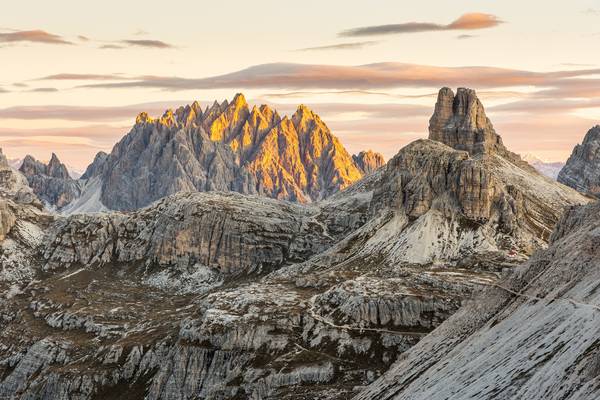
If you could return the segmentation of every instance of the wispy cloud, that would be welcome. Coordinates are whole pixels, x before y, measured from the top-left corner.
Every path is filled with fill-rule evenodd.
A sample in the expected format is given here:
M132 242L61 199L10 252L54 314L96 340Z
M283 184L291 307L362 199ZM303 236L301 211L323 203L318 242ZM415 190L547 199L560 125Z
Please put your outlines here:
M101 49L124 49L125 47L120 45L112 44L105 44L98 47Z
M50 75L36 79L34 79L38 81L47 80L123 80L124 76L120 74L90 74L68 73L62 73L58 74Z
M504 22L497 17L491 14L477 13L468 13L464 14L454 21L448 24L442 24L430 22L409 22L396 24L392 24L369 26L354 28L340 32L338 36L347 37L359 37L415 33L424 32L462 30L476 30L494 27Z
M60 91L56 88L50 87L41 87L39 88L34 88L30 90L29 91L29 92L46 93L52 93Z
M380 43L379 41L363 41L361 42L355 42L343 43L331 45L303 48L296 50L297 51L317 51L340 50L355 50L360 49Z
M592 8L588 8L583 11L584 14L596 16L600 16L600 9Z
M24 42L48 44L61 45L72 45L73 43L59 35L46 32L42 30L28 30L26 31L15 31L0 33L0 43L13 43Z
M160 40L140 39L127 39L125 40L121 40L108 43L99 46L100 49L109 49L120 50L133 47L149 48L158 49L174 49L177 47L173 45Z
M166 49L175 48L175 46L159 40L153 40L139 39L137 40L132 39L128 40L122 40L121 43L131 46L144 47L149 48L153 48Z
M463 40L465 39L469 39L474 38L479 36L476 35L462 34L457 36L457 39Z
M84 88L152 88L173 91L207 89L268 89L303 90L317 89L322 90L373 90L387 88L438 88L442 86L464 86L485 89L520 86L536 86L542 88L577 88L583 90L599 89L594 79L566 79L585 77L600 73L600 68L541 72L491 67L468 66L462 67L444 67L398 63L383 63L353 66L280 63L272 63L253 66L233 73L205 78L194 78L147 76L136 79L127 78L120 82L101 82L78 86ZM591 84L586 89L585 84Z
M152 115L161 115L166 109L176 107L186 103L186 101L174 101L170 102L158 102L137 104L122 106L77 106L55 105L21 106L17 106L0 109L0 119L43 120L58 120L88 122L103 122L114 121L133 120L138 113L144 111Z

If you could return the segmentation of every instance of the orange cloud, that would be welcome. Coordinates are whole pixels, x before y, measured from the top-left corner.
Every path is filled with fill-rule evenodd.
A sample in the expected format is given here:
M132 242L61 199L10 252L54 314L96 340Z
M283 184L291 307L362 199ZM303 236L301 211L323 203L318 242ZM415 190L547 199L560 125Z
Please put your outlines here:
M0 43L6 43L27 42L48 44L71 45L74 43L68 41L61 36L41 30L29 30L27 31L17 31L4 33L0 33Z
M503 22L495 16L490 14L480 13L468 13L459 17L458 19L446 26L446 30L475 30L489 28L496 26Z
M494 15L481 13L468 13L463 15L449 24L441 24L429 22L410 22L395 24L368 26L350 29L340 32L338 36L347 37L356 37L375 36L399 34L442 31L463 30L476 30L494 27L504 22Z

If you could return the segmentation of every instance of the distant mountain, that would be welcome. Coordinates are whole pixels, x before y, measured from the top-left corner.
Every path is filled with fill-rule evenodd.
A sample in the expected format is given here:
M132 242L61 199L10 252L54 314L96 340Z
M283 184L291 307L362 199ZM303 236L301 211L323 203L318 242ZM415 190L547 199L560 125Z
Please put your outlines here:
M539 172L544 175L557 181L558 174L565 164L564 162L547 162L540 159L535 156L530 154L525 154L522 158L531 165Z
M594 196L600 196L600 124L589 130L585 136L581 144L576 145L571 155L558 175L558 181L579 191Z
M282 117L267 105L250 107L242 94L237 94L231 102L216 103L202 110L197 102L174 110L167 110L162 117L155 119L143 112L138 115L131 131L115 146L110 154L99 153L93 163L82 176L82 197L100 199L95 204L118 210L133 210L147 205L161 198L178 192L195 191L233 191L246 194L257 194L278 199L304 203L321 200L346 187L384 164L382 155L370 151L351 156L318 115L302 104L291 117ZM65 207L68 202L55 203L57 193L42 193L41 185L37 184L37 193L58 208ZM71 206L69 210L76 211L79 207ZM87 193L91 189L98 193ZM44 187L51 192L55 189Z
M53 152L50 161L46 164L28 155L22 161L19 171L25 175L31 187L36 195L49 207L59 209L67 205L80 196L82 191L82 186L78 181L71 178L65 164L61 163L56 154Z
M82 175L84 171L83 171L79 168L72 166L68 164L64 164L67 169L69 176L73 179L79 179ZM15 169L19 170L24 160L23 158L10 158L12 159L8 159L8 161L9 165Z

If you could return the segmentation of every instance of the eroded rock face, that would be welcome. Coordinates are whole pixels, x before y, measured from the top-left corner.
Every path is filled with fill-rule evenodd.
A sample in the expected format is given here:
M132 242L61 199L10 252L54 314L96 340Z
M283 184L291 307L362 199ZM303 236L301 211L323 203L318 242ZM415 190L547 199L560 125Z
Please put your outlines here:
M469 399L592 399L600 397L600 386L598 382L598 343L600 331L596 322L600 295L597 290L599 276L600 254L598 244L600 228L600 204L596 203L569 210L554 231L549 249L536 254L531 260L503 278L497 285L483 292L405 354L393 368L354 399L367 400L408 399L412 400Z
M158 119L153 119L144 113L139 115L131 132L118 143L106 160L102 175L102 201L108 208L127 210L139 208L167 195L183 191L233 191L248 194L259 194L274 198L304 203L324 198L360 179L363 173L338 140L318 116L305 106L300 106L291 118L283 117L265 105L250 109L243 96L239 93L232 102L216 103L203 111L197 103L168 112Z
M29 183L34 192L48 207L53 208L60 209L70 203L81 195L81 186L79 182L71 178L65 165L61 163L55 153L52 153L51 159L47 165L35 159L29 155L25 157L19 170L26 176Z
M369 174L375 171L384 165L385 165L385 161L383 157L380 153L373 152L372 150L362 151L359 154L351 156L361 171L365 174Z
M456 94L448 87L440 89L434 111L429 123L429 139L441 142L457 150L467 151L472 156L497 154L525 169L533 169L516 154L506 149L501 138L496 132L490 120L486 116L484 107L473 89L459 88Z
M565 166L563 167L558 176L558 181L579 191L596 197L600 195L600 126L596 126L588 131L582 143L575 147Z

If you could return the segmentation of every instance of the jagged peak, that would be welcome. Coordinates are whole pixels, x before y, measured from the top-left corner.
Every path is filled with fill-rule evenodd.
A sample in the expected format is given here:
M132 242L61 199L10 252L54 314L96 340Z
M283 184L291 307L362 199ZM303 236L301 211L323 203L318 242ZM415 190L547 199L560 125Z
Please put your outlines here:
M52 177L64 179L70 179L70 176L66 167L59 159L57 155L53 152L51 156L50 160L46 166L46 174Z
M147 112L141 112L137 115L136 120L136 125L149 123L153 123L154 121L148 114Z
M589 129L584 138L583 143L584 144L589 143L595 141L600 141L600 125L596 125Z
M237 93L230 104L232 104L238 107L245 105L247 105L247 102L245 96L241 93Z
M7 157L6 156L3 152L2 148L0 148L0 167L2 167L4 168L9 166Z
M171 127L172 126L176 125L176 119L173 110L169 108L164 112L163 116L159 119L160 124Z
M492 124L485 114L485 110L475 91L468 88L458 88L456 95L449 87L442 87L439 92L433 115L430 119L429 130L429 139L441 142L458 150L468 151L472 155L498 153L503 154L507 153L500 136L496 134Z

